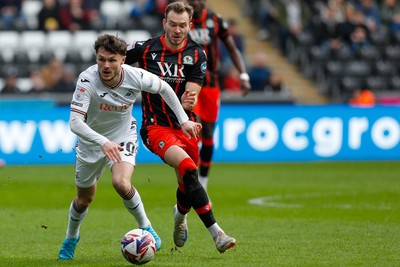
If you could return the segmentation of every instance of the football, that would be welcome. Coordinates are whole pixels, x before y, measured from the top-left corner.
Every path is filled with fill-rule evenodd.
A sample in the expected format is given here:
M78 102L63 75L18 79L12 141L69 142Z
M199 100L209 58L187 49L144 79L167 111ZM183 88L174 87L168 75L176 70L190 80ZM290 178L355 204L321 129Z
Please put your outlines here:
M140 265L144 264L152 260L156 253L156 245L154 237L147 231L142 229L133 229L126 233L123 237L121 241L121 251L125 259L129 262L133 264Z

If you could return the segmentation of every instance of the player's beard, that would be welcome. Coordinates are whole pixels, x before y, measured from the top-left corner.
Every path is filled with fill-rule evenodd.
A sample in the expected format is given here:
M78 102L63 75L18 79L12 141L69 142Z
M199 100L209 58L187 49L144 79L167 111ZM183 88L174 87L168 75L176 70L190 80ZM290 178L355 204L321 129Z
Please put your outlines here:
M114 86L114 84L110 84L114 81L115 78L115 83L116 85L119 81L118 77L120 72L118 71L109 70L108 69L109 73L107 73L107 77L104 76L104 69L101 73L101 78L103 82L110 86Z
M183 42L185 40L185 36L183 35L179 36L180 37L179 38L174 37L174 35L172 34L167 34L167 38L172 45L177 46L179 47Z

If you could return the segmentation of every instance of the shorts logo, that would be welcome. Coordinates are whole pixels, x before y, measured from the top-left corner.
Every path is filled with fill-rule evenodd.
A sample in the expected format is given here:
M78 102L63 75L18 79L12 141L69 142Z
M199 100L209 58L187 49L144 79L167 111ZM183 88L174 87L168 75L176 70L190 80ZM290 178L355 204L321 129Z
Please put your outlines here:
M193 58L190 56L185 56L183 59L183 64L186 64L193 65Z
M204 61L201 65L201 71L204 75L206 73L207 67L207 63L205 62Z
M160 141L158 145L161 150L165 145L165 142L164 141Z

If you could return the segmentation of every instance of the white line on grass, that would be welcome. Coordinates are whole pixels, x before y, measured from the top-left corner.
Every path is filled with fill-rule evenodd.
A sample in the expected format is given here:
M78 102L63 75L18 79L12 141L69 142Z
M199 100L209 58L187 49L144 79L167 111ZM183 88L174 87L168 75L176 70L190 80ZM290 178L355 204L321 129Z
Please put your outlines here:
M287 194L266 196L257 198L249 199L248 202L249 204L268 207L281 208L303 208L307 205L304 204L296 203L287 204L289 203L283 203L283 201L288 200L297 200L300 202L301 199L309 199L313 198L317 199L322 196L327 196L327 194L317 193L305 193L301 194ZM354 205L354 204L345 203L345 204L332 205L326 204L322 204L323 208L348 209L378 210L391 210L392 208L391 206L383 204L372 205L367 203ZM331 197L342 195L340 194L336 194ZM313 203L319 203L317 200Z

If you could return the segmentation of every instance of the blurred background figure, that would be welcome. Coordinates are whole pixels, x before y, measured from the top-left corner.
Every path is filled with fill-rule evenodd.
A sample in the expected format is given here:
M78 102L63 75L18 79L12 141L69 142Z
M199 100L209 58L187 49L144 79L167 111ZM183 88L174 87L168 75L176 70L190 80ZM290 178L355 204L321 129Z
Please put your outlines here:
M255 54L254 59L254 63L250 66L249 70L250 82L252 86L252 91L258 91L275 94L288 95L288 91L283 84L281 77L275 73L271 70L267 63L267 57L264 52L260 51Z
M26 22L23 13L21 12L22 4L22 0L1 0L0 3L0 30L20 30L26 27Z
M359 88L355 89L352 96L349 101L349 104L353 105L366 107L367 106L374 106L376 102L375 98L375 94L369 89L368 88L358 89Z
M14 67L11 67L5 70L4 85L1 91L0 90L0 94L20 94L23 92L18 88L17 84L18 74L18 69Z
M232 65L231 65L226 75L224 75L223 82L223 92L225 96L241 96L241 89L240 91L241 82L239 76L240 74L238 70Z
M47 64L42 67L41 71L42 77L45 83L45 87L49 89L50 91L54 90L54 88L58 87L62 80L64 75L64 63L55 57L54 57L49 60Z
M79 30L85 30L90 29L90 10L84 7L84 0L71 0L65 5L61 6L60 13L60 20L62 29L68 30L73 32Z
M38 15L38 28L39 30L48 32L49 31L60 30L61 28L60 22L59 19L60 13L59 15L60 10L59 3L55 0L43 0L42 3L43 3L42 8L39 12Z

